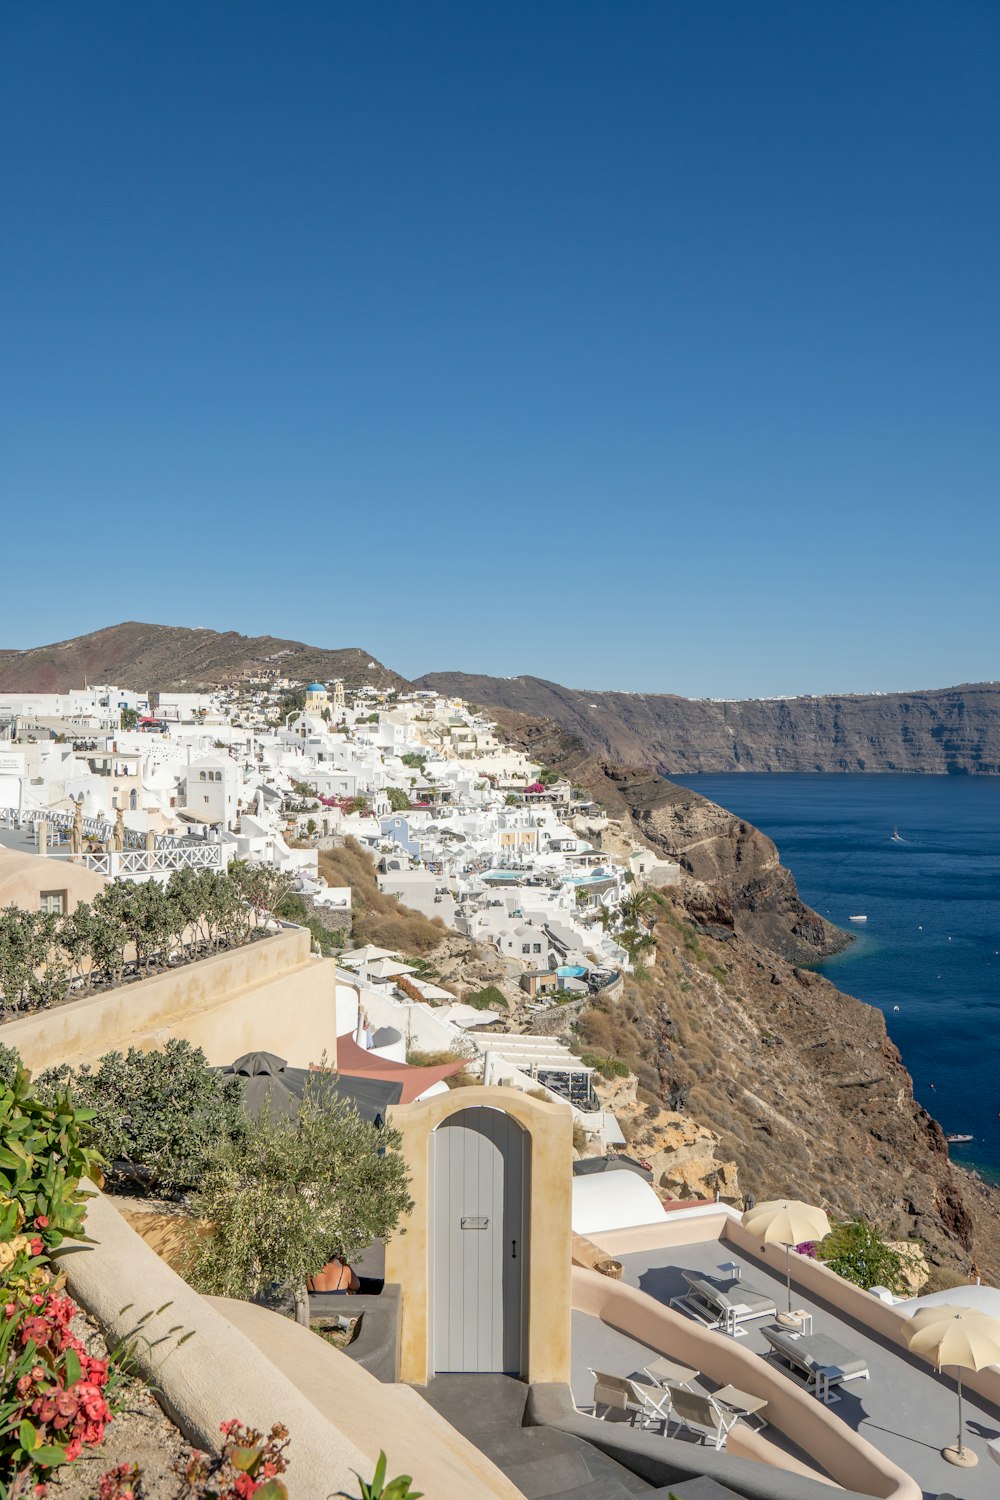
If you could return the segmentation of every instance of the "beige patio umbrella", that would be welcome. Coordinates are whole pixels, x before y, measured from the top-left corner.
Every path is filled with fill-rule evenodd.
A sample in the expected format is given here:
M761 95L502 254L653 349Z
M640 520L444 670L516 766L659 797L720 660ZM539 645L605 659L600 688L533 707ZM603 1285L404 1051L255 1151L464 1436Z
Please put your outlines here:
M964 1467L973 1467L979 1462L976 1453L964 1447L962 1439L962 1396L961 1373L963 1369L979 1370L993 1364L1000 1364L1000 1320L970 1307L953 1304L924 1307L912 1316L906 1338L911 1351L930 1357L938 1370L948 1365L956 1369L958 1389L958 1431L956 1444L942 1449L942 1456L950 1463Z
M786 1278L789 1314L792 1309L789 1251L791 1247L805 1241L819 1241L832 1232L825 1210L797 1200L773 1200L753 1206L742 1214L742 1224L753 1236L765 1244L784 1244L786 1252Z

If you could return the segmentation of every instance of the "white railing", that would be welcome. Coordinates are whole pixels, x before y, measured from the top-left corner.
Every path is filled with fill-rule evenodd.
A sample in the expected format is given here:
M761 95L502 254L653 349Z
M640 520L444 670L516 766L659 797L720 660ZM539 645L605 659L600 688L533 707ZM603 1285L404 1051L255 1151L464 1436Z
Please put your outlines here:
M192 844L169 849L110 851L85 851L78 856L65 849L47 849L45 858L76 862L93 871L109 878L140 879L169 874L175 870L186 868L211 870L222 872L226 867L224 846L218 844Z
M126 851L116 857L118 862L118 874L124 877L154 873L163 873L184 868L222 870L224 866L223 846L219 844L197 844L183 845L178 843L174 848L157 847L153 851L139 850Z
M97 873L113 878L141 879L170 873L176 869L188 868L221 871L226 867L225 850L221 844L182 840L167 836L154 836L152 849L147 849L144 834L126 829L124 833L125 849L121 852L106 848L101 850L87 849L75 856L64 846L46 846L45 857L56 859L73 859ZM0 827L24 829L36 837L41 822L51 830L71 831L74 815L65 812L32 810L18 813L16 809L0 809ZM113 841L114 827L100 819L83 818L83 835L97 838L106 845Z
M74 823L74 815L65 811L47 810L27 810L20 812L13 808L2 808L0 812L0 827L26 829L34 833L38 823L43 822L52 830L71 831ZM100 818L83 817L81 832L109 843L114 837L114 824ZM156 834L154 838L154 850L177 850L190 849L193 843L173 836ZM146 835L126 827L123 831L125 848L146 851Z

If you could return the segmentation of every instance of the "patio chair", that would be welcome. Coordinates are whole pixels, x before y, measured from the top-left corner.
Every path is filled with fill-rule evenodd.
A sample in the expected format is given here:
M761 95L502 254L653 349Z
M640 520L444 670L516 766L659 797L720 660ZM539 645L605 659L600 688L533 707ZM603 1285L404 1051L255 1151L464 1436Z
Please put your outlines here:
M723 1448L730 1431L740 1419L742 1413L719 1406L710 1396L675 1385L669 1386L672 1421L677 1421L679 1431L683 1428L696 1433L704 1442L711 1438L717 1451Z
M643 1429L662 1424L665 1431L669 1419L670 1393L665 1388L649 1385L590 1368L595 1380L593 1403L595 1417L600 1406L606 1407L598 1420L606 1420L610 1411L617 1411L628 1417L631 1426L637 1424Z
M831 1388L855 1379L870 1379L870 1373L866 1360L827 1335L791 1335L775 1330L763 1329L764 1336L772 1346L771 1353L789 1367L787 1373L802 1383L825 1404L833 1404L840 1399Z
M649 1360L645 1368L645 1375L655 1384L664 1388L669 1381L681 1386L690 1386L691 1382L698 1379L700 1372L662 1356L658 1356Z
M670 1306L682 1309L711 1329L722 1329L737 1337L743 1334L740 1324L757 1319L776 1316L776 1306L773 1296L760 1291L739 1277L723 1281L683 1270L681 1274L689 1287L686 1293L670 1299Z

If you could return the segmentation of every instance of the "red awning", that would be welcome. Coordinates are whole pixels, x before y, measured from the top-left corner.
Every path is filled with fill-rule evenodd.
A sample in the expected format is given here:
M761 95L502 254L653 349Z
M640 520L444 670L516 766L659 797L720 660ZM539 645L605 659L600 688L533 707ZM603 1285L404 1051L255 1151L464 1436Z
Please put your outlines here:
M400 1103L411 1103L435 1083L463 1070L465 1065L462 1061L446 1064L424 1067L390 1060L372 1053L359 1046L348 1032L337 1039L337 1073L349 1076L376 1078L400 1083L402 1088Z

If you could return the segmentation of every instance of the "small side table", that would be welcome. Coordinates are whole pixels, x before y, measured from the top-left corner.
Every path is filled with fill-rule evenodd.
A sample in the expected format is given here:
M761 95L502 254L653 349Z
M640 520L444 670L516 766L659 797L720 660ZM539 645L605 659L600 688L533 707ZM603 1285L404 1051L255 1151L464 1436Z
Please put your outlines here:
M813 1315L805 1310L797 1310L790 1313L778 1313L776 1321L783 1331L793 1336L813 1334Z
M746 1337L746 1330L738 1326L739 1316L748 1315L752 1312L752 1308L747 1304L737 1303L729 1306L726 1310L724 1325L724 1332L733 1338Z
M834 1394L831 1390L831 1381L838 1382L843 1379L844 1371L836 1366L820 1366L817 1370L816 1396L823 1404L830 1405L839 1402L841 1396Z

